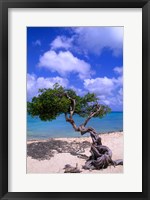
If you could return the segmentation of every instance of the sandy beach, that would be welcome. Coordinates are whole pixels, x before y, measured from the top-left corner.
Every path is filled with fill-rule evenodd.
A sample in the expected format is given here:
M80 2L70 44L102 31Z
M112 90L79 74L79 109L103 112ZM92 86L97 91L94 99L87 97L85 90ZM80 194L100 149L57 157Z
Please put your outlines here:
M113 166L109 166L108 168L100 170L84 170L82 167L84 164L88 156L90 156L90 152L91 138L89 137L83 137L81 138L53 138L46 140L33 140L27 141L27 173L31 173L29 174L36 173L47 173L45 174L52 173L64 173L64 169L63 169L66 164L69 164L74 167L77 165L81 172L82 173L123 173L123 166L121 165L115 167ZM111 133L99 134L102 139L102 144L107 146L111 149L113 154L112 156L112 160L123 159L123 132L115 132Z

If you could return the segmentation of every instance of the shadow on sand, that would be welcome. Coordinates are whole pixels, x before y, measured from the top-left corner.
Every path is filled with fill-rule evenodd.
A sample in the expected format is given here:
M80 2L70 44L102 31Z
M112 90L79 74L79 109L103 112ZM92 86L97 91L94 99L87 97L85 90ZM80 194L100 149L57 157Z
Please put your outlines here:
M86 141L82 142L83 143L72 141L74 142L70 142L59 140L49 139L51 140L49 140L45 142L35 142L28 144L27 145L27 156L29 156L33 158L33 159L44 160L48 160L52 157L53 157L55 153L69 153L76 156L81 156L79 157L85 159L89 158L84 154L81 153L84 153L86 148L90 148L91 147L91 143Z

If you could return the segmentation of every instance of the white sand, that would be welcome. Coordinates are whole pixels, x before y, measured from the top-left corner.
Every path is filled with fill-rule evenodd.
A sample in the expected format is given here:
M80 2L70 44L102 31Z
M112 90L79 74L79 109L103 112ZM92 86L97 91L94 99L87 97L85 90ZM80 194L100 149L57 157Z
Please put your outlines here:
M81 169L82 173L123 173L123 166L117 166L115 167L111 166L106 169L100 170L93 170L91 171L82 169L83 164L84 166L85 160L72 155L69 153L55 153L54 157L53 157L49 160L44 160L38 161L40 160L32 159L31 157L27 157L27 173L64 173L64 169L63 169L66 164L69 164L75 167L77 163L78 164L78 168ZM102 139L102 144L107 146L111 149L113 154L112 159L115 160L119 159L123 159L123 132L114 132L116 133L101 134L100 136ZM74 142L72 141L80 142L87 141L91 142L91 138L87 138L58 138L54 140L61 140L69 142ZM90 151L89 153L90 148L86 148L84 153L88 156L90 155ZM35 142L39 142L37 141L28 141L28 144ZM41 141L46 143L46 140Z

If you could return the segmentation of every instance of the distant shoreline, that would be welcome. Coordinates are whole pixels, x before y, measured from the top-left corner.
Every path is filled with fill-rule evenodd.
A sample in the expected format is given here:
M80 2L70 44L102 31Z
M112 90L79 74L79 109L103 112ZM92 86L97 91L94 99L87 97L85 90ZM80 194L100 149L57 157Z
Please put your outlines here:
M60 140L58 139L63 140L70 140L68 141L73 140L83 140L83 141L88 139L92 139L91 138L90 136L84 136L84 137L80 135L81 136L75 137L54 137L44 138L46 139L42 138L40 139L34 138L36 139L32 138L34 139L27 139L27 143L36 142L43 142L53 140ZM98 134L101 138L102 137L106 135L119 135L119 134L123 135L124 132L120 130L118 131L103 132Z
M90 136L86 136L86 135L83 136L79 135L78 137L56 137L42 138L33 138L31 139L27 138L27 142L30 141L46 141L52 139L75 139L82 138L87 139L85 138L90 138ZM97 133L100 135L110 134L119 133L123 133L123 130L119 130L117 131L110 131Z

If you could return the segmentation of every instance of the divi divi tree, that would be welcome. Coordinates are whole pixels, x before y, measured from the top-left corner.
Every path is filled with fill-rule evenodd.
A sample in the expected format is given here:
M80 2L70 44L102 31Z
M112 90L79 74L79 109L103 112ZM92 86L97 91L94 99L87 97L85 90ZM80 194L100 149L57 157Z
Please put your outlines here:
M56 82L52 89L40 89L38 97L33 97L31 102L28 102L27 107L28 115L29 113L32 117L37 116L43 121L48 121L57 120L58 115L64 114L64 119L65 117L66 122L70 123L74 130L82 135L89 133L91 137L92 141L90 152L91 152L91 156L88 158L83 167L85 169L101 169L106 168L110 165L114 165L123 164L123 160L115 160L117 161L112 160L112 151L108 147L103 145L100 137L96 130L92 127L88 126L88 122L93 118L102 118L112 110L107 106L99 104L99 100L94 93L88 93L82 97L77 95L75 91L71 89L66 89L58 84ZM73 118L75 114L79 115L79 116L83 117L83 122L81 125L77 126Z

